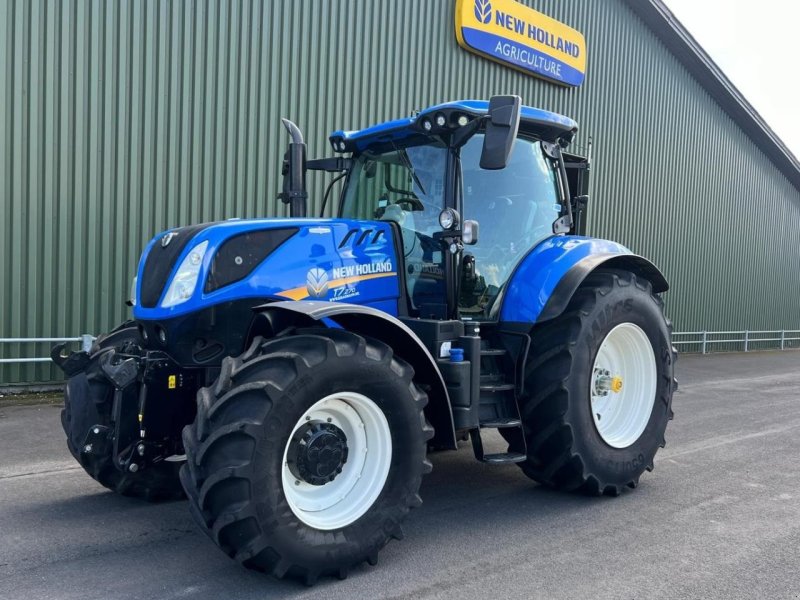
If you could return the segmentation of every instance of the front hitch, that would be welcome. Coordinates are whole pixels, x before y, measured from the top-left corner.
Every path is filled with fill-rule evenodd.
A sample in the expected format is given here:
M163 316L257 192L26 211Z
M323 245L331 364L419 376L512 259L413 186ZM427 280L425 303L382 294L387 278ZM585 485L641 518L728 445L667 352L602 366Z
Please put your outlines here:
M64 354L66 343L61 343L56 345L52 348L50 356L52 361L63 371L68 378L73 376L80 372L85 370L90 361L89 353L83 350Z
M92 356L85 350L64 354L64 343L53 348L51 358L70 378L85 372L89 379L96 382L102 381L112 389L108 397L109 422L89 425L84 436L75 442L80 453L113 457L113 465L121 471L135 472L182 453L181 429L192 420L196 411L195 396L197 389L203 381L201 369L184 369L163 351L144 350L136 343L126 343L118 347L101 348Z
M50 359L70 377L85 369L88 364L95 339L91 334L83 334L80 336L81 350L76 352L72 352L68 354L64 353L66 346L66 342L60 343L51 348Z
M136 357L129 357L122 360L116 360L118 354L116 350L100 356L100 366L104 374L114 386L118 390L122 390L132 383L138 378L140 370L140 360Z

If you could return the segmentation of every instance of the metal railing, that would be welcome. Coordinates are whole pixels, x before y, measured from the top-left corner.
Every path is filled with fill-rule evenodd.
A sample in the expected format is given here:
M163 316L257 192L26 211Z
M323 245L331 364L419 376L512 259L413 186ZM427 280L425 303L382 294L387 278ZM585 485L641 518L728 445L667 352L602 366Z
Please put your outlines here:
M4 344L17 343L23 344L40 343L79 342L81 349L88 352L91 348L93 343L96 338L90 334L83 334L78 337L50 338L0 338L0 343ZM17 363L25 363L48 362L52 359L49 357L32 357L10 358L0 358L0 364Z
M701 353L706 354L719 344L727 344L733 347L740 347L744 352L748 352L756 346L760 349L778 349L783 350L788 347L797 348L800 344L793 344L793 342L800 342L800 330L743 330L739 331L713 331L673 332L673 344L680 350L680 346L693 345L698 346ZM694 339L684 339L684 336L690 336ZM761 346L768 343L768 347Z
M738 346L745 352L751 351L754 345L766 350L761 344L772 344L775 349L783 350L789 347L800 347L800 343L793 344L800 341L800 330L742 330L740 331L711 331L673 332L673 343L680 351L682 346L697 346L702 355L707 353L720 344L728 344L733 347ZM81 349L88 352L96 338L90 334L83 334L77 337L49 338L0 338L0 344L21 343L19 344L40 343L76 342L80 344ZM52 359L47 357L0 358L1 364L48 362Z

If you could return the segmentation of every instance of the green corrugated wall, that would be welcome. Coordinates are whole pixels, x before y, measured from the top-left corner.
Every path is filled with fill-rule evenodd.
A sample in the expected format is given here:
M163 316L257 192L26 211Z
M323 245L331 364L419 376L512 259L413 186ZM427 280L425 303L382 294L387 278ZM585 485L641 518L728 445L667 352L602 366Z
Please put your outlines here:
M278 117L290 117L304 129L311 157L328 154L327 133L336 128L356 128L444 100L514 92L530 104L570 115L582 126L576 143L584 149L591 135L593 163L589 233L618 240L661 265L672 284L667 306L678 330L800 328L800 195L621 0L524 0L530 5L582 31L588 42L588 75L581 89L563 89L467 53L455 44L452 0L135 1L0 0L0 337L73 335L106 331L129 314L124 304L140 251L153 234L168 227L219 218L286 214L277 201L279 160L287 140ZM0 383L57 379L53 367L28 365L0 368ZM0 348L0 356L43 355L47 348L16 345ZM313 178L312 203L319 207L323 180Z

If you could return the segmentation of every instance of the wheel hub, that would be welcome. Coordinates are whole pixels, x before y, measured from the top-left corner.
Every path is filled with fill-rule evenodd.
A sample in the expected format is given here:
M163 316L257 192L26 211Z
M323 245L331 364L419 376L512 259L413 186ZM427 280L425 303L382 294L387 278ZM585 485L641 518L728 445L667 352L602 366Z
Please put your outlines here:
M621 393L623 386L623 378L619 375L612 376L610 372L606 369L595 369L594 397L607 397L610 391L616 394Z
M289 469L298 479L315 486L321 486L332 481L342 472L342 468L348 457L347 439L345 433L338 427L330 423L313 423L299 429L293 439L288 452Z
M339 391L323 398L312 405L297 421L285 445L281 478L282 488L287 502L295 516L308 526L321 530L332 530L347 526L365 514L377 499L383 489L391 469L392 447L392 434L386 417L380 407L364 394L348 391Z

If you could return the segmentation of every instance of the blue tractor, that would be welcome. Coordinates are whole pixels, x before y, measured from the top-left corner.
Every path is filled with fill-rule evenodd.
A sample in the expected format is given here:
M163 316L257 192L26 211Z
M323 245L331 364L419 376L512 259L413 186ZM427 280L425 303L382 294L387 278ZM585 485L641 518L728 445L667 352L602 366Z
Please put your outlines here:
M289 218L239 219L181 227L158 234L143 251L131 297L134 318L97 340L90 352L52 353L68 377L62 420L71 453L94 479L118 493L156 500L186 496L197 523L225 553L252 569L314 581L321 575L344 576L364 560L373 565L388 539L402 537L401 526L411 508L419 507L421 478L432 469L427 454L469 442L477 460L495 465L516 464L524 474L545 486L594 495L615 495L635 486L663 443L675 384L671 330L659 295L669 287L657 267L615 242L584 237L586 162L565 150L578 128L572 119L522 105L518 96L495 96L489 101L459 101L434 106L411 116L356 131L335 131L329 138L336 157L308 161L300 129L284 120L292 140L284 158L282 199L289 207ZM343 181L335 218L308 218L305 180L309 169L337 173L322 201L323 213L335 181ZM483 442L499 433L505 441L500 452L487 452Z

